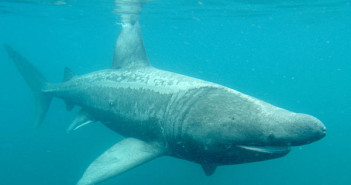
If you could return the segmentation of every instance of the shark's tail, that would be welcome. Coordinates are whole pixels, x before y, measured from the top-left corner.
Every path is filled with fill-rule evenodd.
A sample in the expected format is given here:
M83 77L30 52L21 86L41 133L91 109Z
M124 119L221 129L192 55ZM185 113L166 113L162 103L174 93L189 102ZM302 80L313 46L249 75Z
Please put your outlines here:
M43 90L47 85L48 84L42 74L31 64L22 56L16 51L13 48L6 44L4 44L4 46L8 54L13 61L18 70L24 79L32 90L34 94L36 108L35 123L35 127L39 127L44 118L47 111L51 102L52 96L47 94L43 92Z

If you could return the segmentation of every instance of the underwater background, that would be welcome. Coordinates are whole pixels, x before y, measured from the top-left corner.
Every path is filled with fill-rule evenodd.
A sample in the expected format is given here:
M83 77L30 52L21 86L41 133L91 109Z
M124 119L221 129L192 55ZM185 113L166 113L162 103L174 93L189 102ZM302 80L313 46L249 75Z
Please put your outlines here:
M206 177L199 165L186 161L168 157L159 158L101 184L106 185L118 184L191 185L198 184L215 185L347 185L351 183L351 1L347 0L175 0L154 0L145 2L140 19L145 45L151 64L155 67L221 84L288 110L310 114L320 119L328 127L327 136L318 142L295 148L285 157L262 162L219 167L213 176ZM104 151L123 138L99 123L91 124L67 135L66 130L73 119L78 109L68 112L62 100L55 99L52 104L42 126L37 129L33 127L34 115L34 99L31 91L14 66L2 46L0 49L0 185L20 185L24 184L47 185L72 185L76 183L90 163ZM111 67L115 42L120 30L119 17L114 0L11 0L0 0L0 45L5 43L11 45L39 69L50 82L60 82L63 78L63 67L70 67L77 75Z

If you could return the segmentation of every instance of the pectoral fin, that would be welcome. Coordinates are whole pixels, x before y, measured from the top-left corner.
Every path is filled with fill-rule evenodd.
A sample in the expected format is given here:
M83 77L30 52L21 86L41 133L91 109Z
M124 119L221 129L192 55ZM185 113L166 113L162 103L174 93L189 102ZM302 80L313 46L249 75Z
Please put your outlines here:
M164 153L163 148L158 145L148 143L138 139L132 138L127 138L122 141L116 144L106 151L99 157L94 161L92 162L83 175L83 177L79 181L77 185L91 185L105 180L112 177L120 174L131 169L158 157Z

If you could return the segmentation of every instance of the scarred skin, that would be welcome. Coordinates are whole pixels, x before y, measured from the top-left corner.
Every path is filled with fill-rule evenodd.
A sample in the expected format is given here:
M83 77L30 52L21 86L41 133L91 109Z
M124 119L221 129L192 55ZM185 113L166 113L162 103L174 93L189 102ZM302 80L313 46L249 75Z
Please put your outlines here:
M49 86L43 91L66 101L80 106L97 121L101 121L105 125L125 137L132 137L147 141L157 142L166 149L168 155L196 162L201 164L206 163L221 165L234 164L264 160L283 156L289 152L289 146L307 144L323 137L325 128L319 120L311 116L303 114L297 114L274 106L229 88L212 83L178 74L160 70L152 67L145 67L132 69L104 70L73 78L66 82ZM258 152L254 150L249 150L240 146L272 146L287 147L275 152Z

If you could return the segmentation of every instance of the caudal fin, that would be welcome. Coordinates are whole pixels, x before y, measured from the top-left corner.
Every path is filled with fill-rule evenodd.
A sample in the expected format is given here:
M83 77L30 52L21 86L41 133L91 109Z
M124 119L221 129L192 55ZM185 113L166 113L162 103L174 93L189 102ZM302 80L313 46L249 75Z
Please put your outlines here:
M36 108L35 123L35 127L39 127L42 122L48 109L51 102L52 97L48 95L41 91L45 88L47 84L46 80L40 72L22 56L16 51L13 48L6 44L4 44L4 46L8 54L13 61L18 70L24 79L32 90L34 94Z

